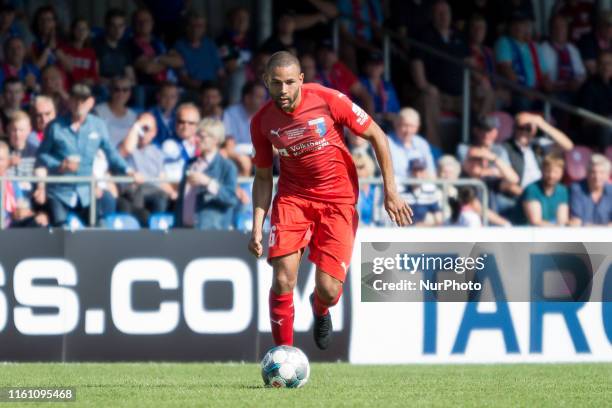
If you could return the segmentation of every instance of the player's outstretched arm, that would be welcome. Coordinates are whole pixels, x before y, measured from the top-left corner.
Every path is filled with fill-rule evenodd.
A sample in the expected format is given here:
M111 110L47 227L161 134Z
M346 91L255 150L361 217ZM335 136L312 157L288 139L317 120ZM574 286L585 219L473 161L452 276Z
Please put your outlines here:
M256 168L252 193L253 211L253 226L251 238L248 247L249 251L257 257L261 257L263 253L263 225L271 202L273 186L273 180L272 167L264 168Z
M384 202L385 208L393 222L400 226L404 226L412 223L413 212L409 205L404 201L398 193L395 181L389 146L387 137L383 130L373 120L366 130L361 136L370 142L373 146L380 169L382 174L384 186Z

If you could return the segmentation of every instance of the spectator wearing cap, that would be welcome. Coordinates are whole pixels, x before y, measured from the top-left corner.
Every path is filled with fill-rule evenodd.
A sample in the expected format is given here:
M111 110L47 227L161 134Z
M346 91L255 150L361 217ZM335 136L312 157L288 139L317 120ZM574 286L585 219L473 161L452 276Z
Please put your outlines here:
M396 116L400 109L399 101L394 87L392 83L383 79L384 71L384 60L382 54L376 52L370 54L365 65L365 75L360 80L374 102L375 120L380 124L387 124L386 128L393 124Z
M510 80L528 88L536 89L541 88L550 89L550 81L547 74L548 69L541 57L539 47L531 39L532 22L529 16L520 12L515 12L510 16L509 35L501 37L495 44L495 54L500 74ZM512 111L528 110L533 108L534 101L522 95L515 93L512 98Z
M509 164L509 157L503 145L496 143L499 135L498 128L498 121L495 117L489 116L479 116L474 121L472 129L472 139L469 145L464 144L460 144L457 149L457 156L461 163L464 161L468 150L470 146L483 147L500 157L500 159Z
M2 84L10 78L16 78L23 82L26 90L31 92L37 90L41 74L37 66L26 61L27 52L25 44L23 39L19 37L11 37L4 42L3 47L5 57L1 66L0 73L0 84Z
M127 106L132 90L132 84L130 79L126 77L116 77L111 81L110 94L111 96L109 101L98 105L94 108L94 113L106 122L108 129L110 141L113 146L118 146L125 138L137 118L136 112Z
M504 147L507 151L511 166L518 175L520 180L520 185L514 190L514 195L518 196L522 194L524 188L528 185L540 179L542 175L540 167L541 159L542 155L539 151L559 150L565 152L570 151L574 145L567 135L547 122L541 116L525 112L521 112L515 116L515 125L512 139L504 143ZM539 131L550 137L552 143L545 140L546 145L542 146L542 141L537 141L536 136Z
M554 154L549 154L544 159L542 168L543 174L541 180L532 183L527 186L522 197L522 204L527 224L534 226L563 226L567 224L569 219L569 200L568 191L566 187L560 183L564 170L564 162L563 158Z
M188 17L185 37L177 41L175 45L175 49L181 56L184 62L184 66L179 71L179 79L181 84L185 87L192 90L199 90L206 81L215 81L225 76L225 72L223 66L217 47L214 41L206 35L206 26L207 22L205 17L196 13L191 13Z
M411 207L413 211L413 221L416 226L437 226L442 224L443 218L442 210L440 205L441 197L441 192L433 183L423 183L420 184L408 186L401 195ZM410 161L409 167L410 177L423 181L431 179L432 175L429 173L426 161L421 158L415 158Z
M480 147L470 147L467 152L466 157L462 166L462 178L468 178L480 180L486 185L489 196L487 216L490 224L504 226L510 226L510 221L498 213L498 201L497 197L504 191L508 189L510 184L514 182L512 178L515 174L508 171L509 166L503 164L500 159L487 149ZM483 204L483 191L480 189L476 189L479 205Z
M612 10L602 11L597 18L596 27L594 31L583 36L578 43L578 47L580 51L584 64L589 74L592 75L597 72L597 62L599 57L602 52L608 52L612 51Z
M320 46L317 53L318 65L319 69L316 78L317 82L327 87L335 89L344 94L349 95L357 99L360 103L362 108L372 115L374 114L374 104L370 95L354 73L343 62L339 60L338 55L334 50L330 41L324 41Z
M435 166L432 153L431 148L427 140L418 134L420 126L420 117L417 111L407 107L400 110L395 122L394 132L389 134L389 145L394 169L395 177L408 177L409 173L409 165L412 160L416 158L421 158L426 164L426 169L430 176L435 176Z
M612 185L609 180L611 173L611 165L609 160L604 156L600 154L593 154L590 160L586 180L572 184L570 190L570 225L577 226L590 226L594 225L607 226L612 226Z
M148 179L165 178L164 169L164 154L160 148L152 142L156 135L157 127L155 119L151 113L146 112L141 114L130 129L126 137L119 146L119 151L130 167ZM177 191L168 183L144 183L139 185L128 185L121 188L121 194L118 200L117 207L120 212L130 213L137 217L143 227L147 225L150 215L154 213L167 212L170 202L177 199Z
M197 134L200 154L192 159L186 164L179 189L179 201L177 205L178 214L177 218L179 226L192 227L203 230L229 230L232 224L233 209L239 203L236 196L237 182L237 170L233 162L223 157L219 152L219 148L225 139L223 122L213 119L205 119L198 125Z
M578 105L590 111L612 119L612 51L602 51L598 58L598 66L597 73L589 77L580 90L578 96ZM580 139L580 144L595 146L604 149L608 146L612 145L612 132L608 126L603 126L584 120L581 126Z
M104 34L94 39L92 44L99 62L99 78L100 84L104 87L108 87L112 79L116 77L127 77L135 84L135 75L133 66L133 56L130 47L124 38L126 26L126 17L125 12L119 9L113 8L107 11L104 20Z
M232 104L240 101L240 92L242 87L246 81L246 69L253 56L253 47L252 39L254 38L250 33L250 13L247 7L235 7L228 12L227 18L226 29L217 41L220 56L222 60L227 77L227 81L226 94L228 103Z
M96 152L100 149L105 153L111 169L115 173L132 175L138 183L142 181L141 176L129 167L110 142L106 126L103 121L90 113L95 102L92 93L91 88L84 84L75 84L71 89L69 104L70 108L70 115L58 118L47 127L45 138L38 149L37 160L39 164L47 168L50 175L60 175L91 176ZM50 184L47 188L48 197L47 201L52 226L62 226L65 222L69 211L74 211L83 220L88 219L87 213L90 203L90 187L89 183L79 184Z
M66 57L65 61L62 65L65 72L70 82L75 83L80 82L85 83L91 87L95 86L99 80L98 69L98 61L94 49L91 45L91 30L88 20L81 18L77 18L72 23L70 29L70 41L60 45L60 48Z

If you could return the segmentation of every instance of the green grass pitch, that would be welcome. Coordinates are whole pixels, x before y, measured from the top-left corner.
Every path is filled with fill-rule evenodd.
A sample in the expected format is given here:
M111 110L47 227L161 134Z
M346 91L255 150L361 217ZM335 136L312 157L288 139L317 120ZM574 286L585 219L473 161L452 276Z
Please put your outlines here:
M65 403L0 403L0 406L99 407L309 407L339 407L490 406L605 407L612 402L612 364L432 365L363 366L342 363L312 364L310 382L303 389L264 389L260 376L259 364L223 363L214 364L196 363L0 363L0 387L68 386L76 388L77 401Z

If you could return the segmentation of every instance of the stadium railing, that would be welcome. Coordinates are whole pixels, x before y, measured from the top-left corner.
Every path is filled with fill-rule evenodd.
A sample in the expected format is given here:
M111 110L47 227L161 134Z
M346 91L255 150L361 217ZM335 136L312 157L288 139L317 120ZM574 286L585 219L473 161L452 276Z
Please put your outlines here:
M90 190L89 227L96 225L96 195L95 187L97 183L104 182L112 182L120 184L129 184L134 183L133 177L123 176L95 177L97 176L90 176L0 176L0 207L4 206L5 181L38 183L53 184L89 184ZM489 197L489 192L486 186L481 180L475 179L441 180L430 179L401 178L396 181L402 185L422 185L433 184L442 188L442 202L444 206L448 203L449 190L449 186L474 186L482 191L482 211L481 215L485 226L488 225L487 216ZM359 184L382 185L384 181L379 177L363 178L359 179ZM147 178L144 183L165 183L170 181L164 178ZM3 207L0 211L0 230L4 229L5 221L5 212ZM243 183L253 183L254 177L238 177L238 184ZM276 184L277 178L276 176L274 180Z
M495 83L527 97L542 101L544 114L547 120L551 119L551 112L553 107L573 115L580 117L596 124L612 128L612 120L606 117L574 105L569 104L543 92L523 86L498 74L491 74L471 66L461 59L429 46L409 36L401 36L391 30L354 17L353 15L340 15L333 20L333 46L338 50L340 40L339 27L341 19L351 19L382 33L382 41L384 64L385 68L384 75L385 80L391 80L391 59L392 53L397 56L405 62L411 61L406 48L412 47L441 59L446 62L462 67L463 71L462 120L461 140L465 143L469 143L471 102L470 91L470 83L472 74L477 74L491 78Z

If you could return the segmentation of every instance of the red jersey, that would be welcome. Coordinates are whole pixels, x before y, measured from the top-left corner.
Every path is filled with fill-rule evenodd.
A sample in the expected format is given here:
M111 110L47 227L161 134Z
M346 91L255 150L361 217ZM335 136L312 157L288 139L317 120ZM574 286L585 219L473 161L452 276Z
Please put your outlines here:
M302 100L292 113L285 112L270 101L256 113L251 122L251 136L255 152L253 162L258 167L272 167L272 145L278 150L280 158L280 175L278 183L278 195L293 195L314 201L349 204L356 204L358 196L358 184L356 170L351 156L344 142L343 127L347 126L356 134L362 134L371 123L371 118L365 111L340 92L315 84L303 84L302 89Z
M93 48L86 48L78 49L70 45L63 45L61 48L64 53L72 58L73 62L73 68L70 74L72 84L87 79L98 80L98 75L96 67L97 57Z

